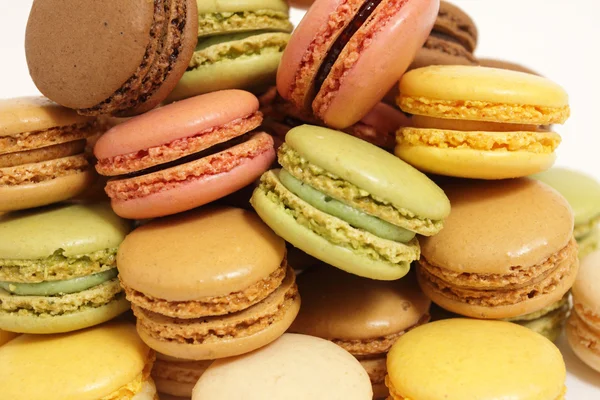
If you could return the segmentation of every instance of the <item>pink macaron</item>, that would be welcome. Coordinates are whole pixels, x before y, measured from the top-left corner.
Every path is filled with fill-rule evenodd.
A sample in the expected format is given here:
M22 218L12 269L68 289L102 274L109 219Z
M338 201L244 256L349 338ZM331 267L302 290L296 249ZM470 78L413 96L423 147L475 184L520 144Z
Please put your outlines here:
M294 32L283 55L277 77L277 87L279 94L299 108L310 110L328 126L338 129L344 129L357 122L373 108L402 76L427 38L435 22L439 7L439 0L316 0Z
M191 209L221 198L251 183L270 167L275 158L274 143L271 136L263 132L254 131L262 122L258 99L250 93L239 90L226 90L194 97L159 108L115 126L99 139L94 148L94 153L98 161L96 168L100 174L111 177L105 188L115 212L122 217L132 219L143 219L168 215Z

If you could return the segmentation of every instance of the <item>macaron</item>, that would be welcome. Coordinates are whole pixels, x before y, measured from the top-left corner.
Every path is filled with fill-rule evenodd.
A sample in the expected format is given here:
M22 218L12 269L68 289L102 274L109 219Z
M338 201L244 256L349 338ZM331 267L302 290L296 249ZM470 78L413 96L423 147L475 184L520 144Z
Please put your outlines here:
M524 400L564 400L566 372L565 364L559 349L545 338L523 327L506 322L459 319L451 319L426 324L411 331L401 337L390 350L387 361L388 374L386 380L392 400L410 399L421 400L507 399ZM435 384L431 383L435 376Z
M555 151L561 141L559 134L542 129L542 125L566 122L570 112L567 93L558 85L548 79L533 75L512 71L481 67L459 66L432 66L413 70L404 75L400 83L400 94L397 100L398 106L405 112L412 114L412 127L401 128L398 132L395 154L410 164L425 172L456 177L482 179L501 179L521 177L543 171L551 167L556 158Z
M596 371L600 372L600 294L598 290L598 282L600 282L600 251L595 251L582 260L579 274L572 290L574 309L569 319L566 330L568 342L576 355L584 362Z
M481 66L494 68L511 70L536 75L541 75L530 68L520 64L511 61L489 58L478 58L478 64Z
M552 187L562 194L569 203L574 213L574 234L579 246L579 254L580 258L585 256L595 250L600 248L600 183L592 177L579 171L563 168L552 168L552 169L533 176Z
M263 221L288 242L319 260L356 275L379 280L394 280L403 277L409 270L411 262L419 258L419 244L414 234L433 235L441 230L444 218L450 213L450 204L442 190L423 174L382 149L344 133L321 127L303 125L290 130L278 152L278 160L283 169L265 172L251 199L251 203Z
M293 26L289 19L289 9L286 0L248 0L242 1L232 0L204 1L198 0L198 42L185 73L168 98L169 102L213 91L236 88L260 91L274 84L277 70L284 50L288 43Z
M212 362L212 360L200 361L191 361L178 359L157 353L156 358L151 375L155 383L161 399L170 398L167 396L172 396L177 400L188 399L191 397L193 388L200 377Z
M85 205L77 204L54 206L6 214L0 217L0 329L17 332L43 334L66 332L84 328L104 322L113 318L130 308L117 278L116 259L117 249L129 230L129 224L115 215L107 203Z
M145 219L177 213L206 204L238 190L251 183L270 167L275 158L274 144L271 136L263 132L254 131L262 121L258 100L250 93L239 90L227 90L195 97L159 108L115 126L99 139L94 148L94 153L98 161L96 169L100 174L113 177L105 187L115 213L123 217L133 219Z
M302 273L298 278L298 285L302 300L302 308L288 332L305 334L330 340L356 357L368 373L373 387L373 399L387 398L389 393L384 383L386 372L386 354L396 340L409 330L429 321L429 307L431 302L419 289L413 275L398 281L379 281L364 279L324 265Z
M206 207L194 211L152 221L134 230L121 245L117 257L121 283L137 318L137 330L142 339L153 349L171 357L190 360L209 360L246 353L270 343L286 331L298 313L300 302L293 270L287 266L284 240L278 237L252 212L228 207Z
M19 336L19 334L18 333L1 330L0 331L0 346L1 346L9 342L15 338Z
M434 236L421 238L421 257L418 263L417 276L422 289L433 302L450 311L473 318L496 319L519 317L539 311L561 300L573 284L578 270L577 245L573 236L573 214L567 201L556 191L540 181L527 178L500 181L452 180L441 185L451 202L452 210L441 232Z
M341 129L349 127L360 120L383 98L385 94L400 78L412 61L415 55L425 42L434 24L439 7L439 0L376 1L356 0L349 2L338 0L316 0L295 30L283 55L277 77L277 86L279 94L300 109L312 110L315 116L332 128Z
M133 324L112 322L95 327L75 332L50 335L23 335L0 347L0 383L3 397L13 400L29 400L33 399L60 400L131 399L140 400L159 400L150 373L154 359L154 354L138 337Z
M86 138L94 134L97 129L94 118L81 116L69 109L62 107L43 97L23 97L12 99L0 100L0 212L18 210L47 205L74 197L86 190L93 183L95 175L93 169L84 153Z
M310 336L286 333L271 344L248 354L215 361L204 373L193 390L192 400L213 399L234 399L242 393L245 400L282 399L291 400L322 399L337 400L372 400L372 390L368 375L357 360L346 351L329 341Z
M460 8L453 4L442 0L440 3L440 8L433 28L422 48L418 51L409 69L419 68L434 65L477 65L478 63L476 58L473 54L476 48L478 39L478 30L472 18Z
M75 109L81 114L88 115L111 114L119 116L140 114L153 108L163 101L173 89L187 68L196 44L197 18L196 2L192 0L137 0L125 2L118 0L105 0L92 2L83 8L78 0L46 0L34 2L27 25L25 39L25 51L30 74L37 88L47 97L64 106Z

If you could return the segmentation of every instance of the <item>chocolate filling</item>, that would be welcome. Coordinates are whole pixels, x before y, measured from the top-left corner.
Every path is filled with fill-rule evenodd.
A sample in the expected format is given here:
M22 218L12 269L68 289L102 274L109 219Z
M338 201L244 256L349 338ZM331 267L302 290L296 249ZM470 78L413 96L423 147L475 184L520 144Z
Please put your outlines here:
M207 157L218 153L242 143L250 139L256 132L250 132L231 139L225 142L217 144L205 150L192 154L183 157L169 162L157 165L138 171L116 177L116 179L127 179L153 173L158 171L163 170L181 165Z
M319 91L330 72L332 68L345 46L352 37L368 19L382 0L367 0L360 8L352 21L337 38L324 59L315 77L315 92Z

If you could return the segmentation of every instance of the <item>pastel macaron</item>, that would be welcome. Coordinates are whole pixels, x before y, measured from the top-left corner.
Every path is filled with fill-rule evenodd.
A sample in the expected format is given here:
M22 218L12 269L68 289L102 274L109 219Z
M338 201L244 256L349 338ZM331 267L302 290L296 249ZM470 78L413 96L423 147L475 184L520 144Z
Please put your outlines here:
M433 235L442 229L443 219L450 213L450 204L443 191L426 176L384 150L344 133L321 127L302 125L289 131L282 146L278 149L278 160L283 169L265 172L251 199L251 203L263 221L280 236L299 249L324 262L351 273L372 279L393 280L401 278L408 272L411 262L419 258L419 245L415 235Z
M179 100L196 95L224 89L245 89L259 92L274 84L277 70L284 50L288 43L293 26L289 19L289 6L285 0L247 0L243 1L231 0L203 1L197 0L198 16L198 42L186 71L167 99L168 102Z
M562 300L574 282L579 266L577 245L573 236L573 214L567 201L556 191L540 181L527 178L500 181L451 180L441 185L451 202L452 210L441 232L434 236L421 238L421 257L418 263L417 276L422 289L433 302L450 311L473 318L496 319L520 317L543 310Z
M193 390L192 400L213 399L232 399L242 393L245 400L281 399L292 400L318 399L341 400L372 400L372 390L368 375L357 360L346 351L329 341L311 336L286 333L271 344L248 354L215 361L204 373Z
M544 182L555 189L562 194L572 207L574 214L574 234L579 246L579 253L580 257L584 257L591 252L600 248L600 183L592 177L584 173L569 169L557 167L536 175L533 177Z
M80 194L93 184L95 176L92 166L84 153L87 138L95 134L97 129L95 119L78 115L77 113L40 96L0 100L0 212L24 209L41 206L69 199Z
M82 400L115 399L158 400L156 389L149 374L154 360L154 354L138 337L133 324L122 322L113 322L75 332L50 335L22 335L0 348L0 382L3 396L15 400L43 399L48 400Z
M163 101L173 89L186 70L197 42L197 9L195 0L164 0L156 1L136 0L125 2L118 0L107 0L91 3L84 7L76 0L47 0L35 2L31 9L25 35L25 50L29 72L33 81L41 93L61 105L78 110L79 114L90 115L110 114L119 116L140 114L153 108Z
M598 283L600 280L600 251L595 251L582 260L579 274L572 290L574 308L569 319L567 326L567 338L570 345L576 355L584 362L596 371L600 372L600 295L598 291Z
M482 399L546 400L561 400L565 398L566 368L560 351L552 342L524 327L506 322L459 319L450 319L430 323L417 328L402 336L390 350L387 361L388 375L386 380L392 400L449 400ZM436 377L436 384L431 384L432 377Z
M107 203L92 204L76 204L58 205L7 214L0 217L0 329L24 333L47 334L71 331L106 322L131 308L117 278L116 258L117 250L130 228L129 223L114 214Z
M566 122L570 112L568 96L562 87L546 78L514 71L472 66L446 66L423 67L406 73L400 82L400 94L397 100L398 106L405 112L414 114L411 127L401 128L397 134L396 155L422 171L435 174L465 178L488 179L501 179L522 177L543 171L551 167L556 159L555 151L561 141L561 136L541 126Z
M379 281L364 279L325 265L321 265L302 273L298 278L298 285L302 300L302 308L288 332L305 334L330 340L356 357L369 375L373 388L373 399L387 398L389 393L384 383L386 372L386 354L397 339L408 331L429 321L429 307L431 302L419 289L414 276L406 277L399 281Z
M255 96L247 92L238 90L227 90L195 97L159 108L115 126L99 139L93 150L98 161L96 168L100 174L113 177L107 184L105 189L115 212L122 217L133 219L145 219L177 213L206 204L236 191L251 183L270 167L275 158L274 144L271 136L263 132L253 131L262 123L262 114L258 111L259 103Z
M121 283L136 315L138 333L150 347L167 356L190 360L209 360L245 353L268 344L285 332L297 315L300 303L294 272L287 264L285 242L277 236L251 211L227 207L205 207L190 212L151 221L134 230L120 246L117 259Z
M176 400L190 399L193 388L197 381L212 362L212 360L194 361L179 359L167 356L157 352L155 362L153 366L151 376L156 385L161 400L168 399L172 396Z
M338 129L343 129L359 121L376 105L400 78L424 43L435 21L439 6L439 0L377 1L354 0L349 2L338 0L316 0L295 30L283 55L277 77L277 87L280 95L300 109L312 110L315 116L328 126Z

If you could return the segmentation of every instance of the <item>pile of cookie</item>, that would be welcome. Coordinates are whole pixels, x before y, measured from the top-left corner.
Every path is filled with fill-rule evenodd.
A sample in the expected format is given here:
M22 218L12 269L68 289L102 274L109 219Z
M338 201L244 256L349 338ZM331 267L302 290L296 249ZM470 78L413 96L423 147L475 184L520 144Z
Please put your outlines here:
M34 0L24 44L31 78L43 96L0 100L0 308L0 384L3 396L12 400L117 399L143 400L256 399L434 399L499 398L555 400L565 398L566 363L554 343L564 330L574 353L592 368L600 372L600 183L577 171L552 167L561 138L553 129L570 117L569 97L561 86L518 64L476 58L477 27L468 14L449 2L436 0L315 0L294 29L285 0L97 0L84 6L77 0Z

